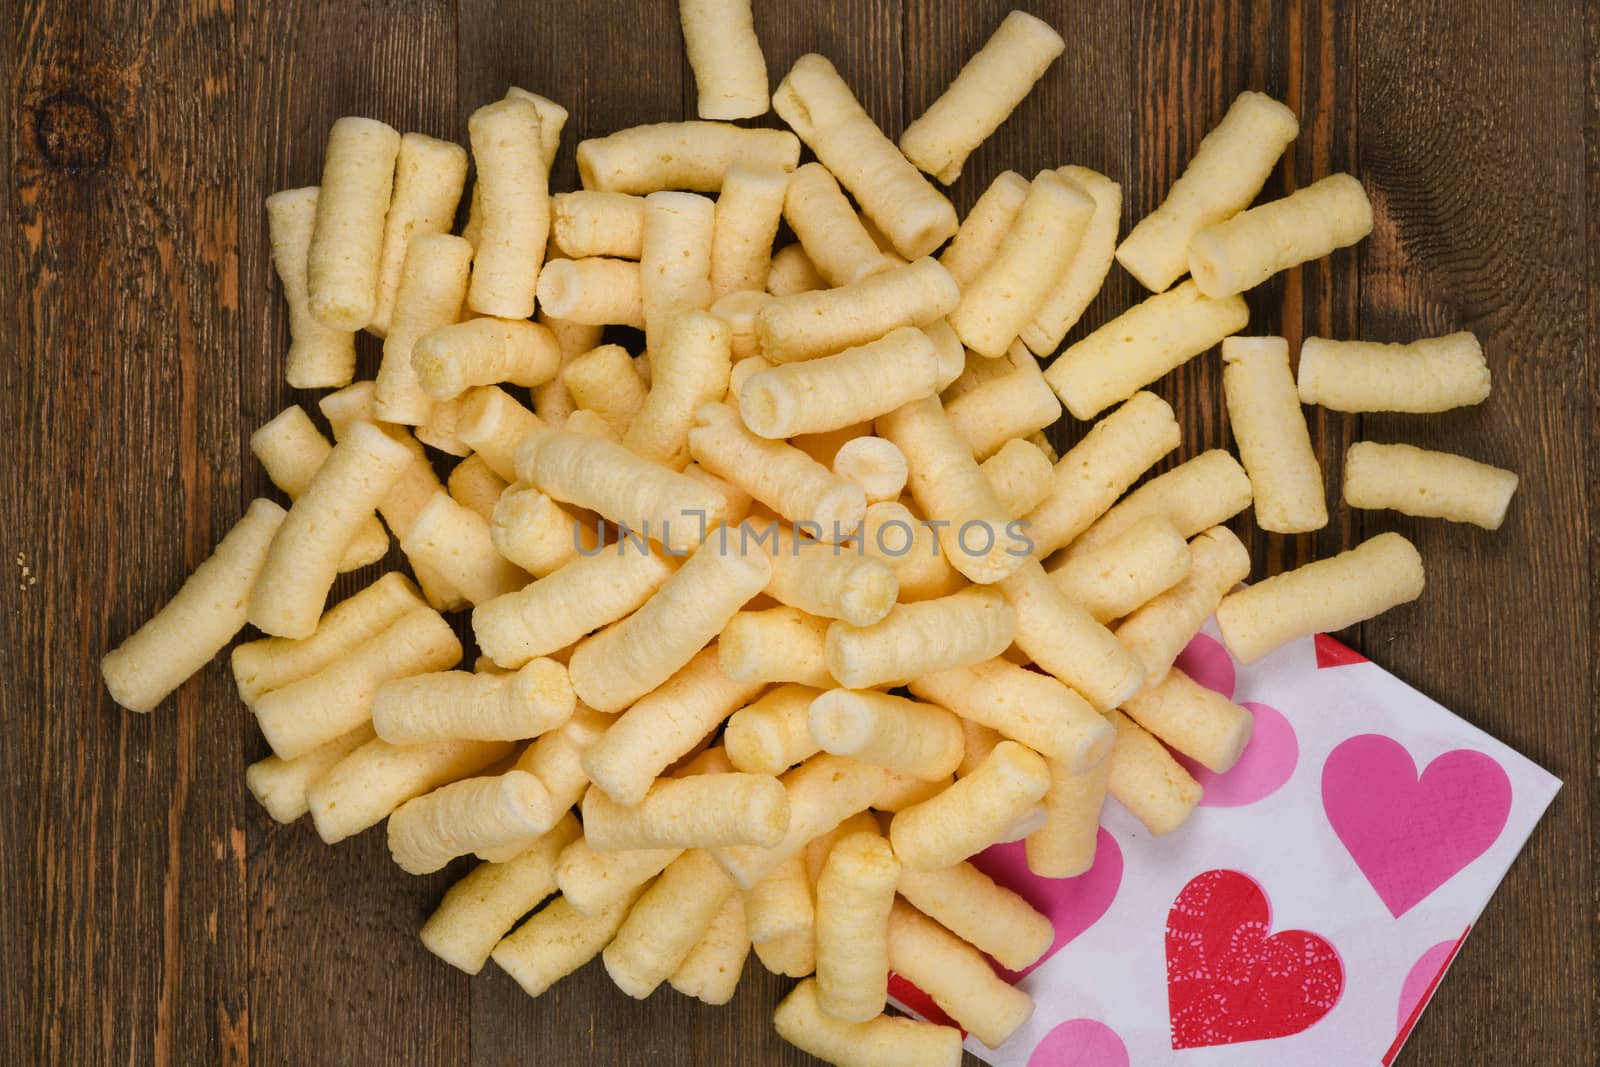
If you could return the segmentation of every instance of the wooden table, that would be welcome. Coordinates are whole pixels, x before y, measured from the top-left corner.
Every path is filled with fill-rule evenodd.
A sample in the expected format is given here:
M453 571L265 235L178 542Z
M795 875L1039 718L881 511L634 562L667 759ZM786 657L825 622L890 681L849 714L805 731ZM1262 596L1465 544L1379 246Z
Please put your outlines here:
M272 824L243 790L243 768L266 751L219 661L147 718L115 709L98 683L97 660L170 595L266 481L246 451L246 434L299 395L282 384L285 318L269 268L261 200L276 188L315 183L328 124L349 112L460 140L468 113L515 83L553 96L573 109L555 180L573 187L575 139L692 113L694 94L672 2L567 2L9 0L0 19L6 189L0 200L0 507L9 579L0 590L0 915L0 1047L7 1062L733 1064L802 1062L773 1035L768 1017L784 986L751 963L732 1009L712 1010L668 991L638 1005L618 994L595 964L534 1002L494 969L470 981L424 952L415 932L453 874L414 880L393 868L378 832L327 850L307 828ZM1309 3L1025 0L1064 33L1068 50L1009 122L973 156L953 195L963 210L996 172L1083 162L1125 183L1125 227L1151 209L1237 91L1261 88L1299 111L1303 130L1267 196L1349 169L1371 192L1377 228L1357 250L1290 272L1249 295L1255 331L1394 339L1471 328L1490 352L1496 390L1484 406L1431 418L1310 416L1336 486L1341 446L1366 435L1458 450L1519 470L1524 481L1499 533L1341 509L1316 537L1253 537L1257 577L1395 528L1416 539L1430 572L1425 597L1345 636L1380 663L1562 776L1568 783L1483 917L1400 1062L1406 1065L1590 1062L1597 1019L1596 726L1600 568L1594 507L1600 496L1600 7L1591 2ZM1010 5L999 0L851 0L798 4L756 1L758 25L774 81L804 51L827 53L891 135L930 102ZM1160 382L1186 428L1184 454L1227 443L1214 355ZM1097 326L1139 296L1119 268L1086 321Z

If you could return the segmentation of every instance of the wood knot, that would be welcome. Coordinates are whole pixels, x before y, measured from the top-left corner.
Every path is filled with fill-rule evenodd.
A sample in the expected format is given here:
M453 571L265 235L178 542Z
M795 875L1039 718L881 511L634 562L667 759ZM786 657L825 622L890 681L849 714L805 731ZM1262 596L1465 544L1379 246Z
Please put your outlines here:
M52 96L36 107L35 131L38 148L46 164L54 169L70 173L78 173L102 168L109 161L112 137L110 121L102 107L82 94L69 90Z

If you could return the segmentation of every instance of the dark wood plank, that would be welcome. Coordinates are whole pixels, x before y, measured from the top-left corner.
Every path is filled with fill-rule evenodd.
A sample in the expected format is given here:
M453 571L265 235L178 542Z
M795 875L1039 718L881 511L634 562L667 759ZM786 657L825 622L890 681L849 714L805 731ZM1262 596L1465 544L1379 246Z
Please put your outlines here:
M1584 713L1593 655L1587 610L1574 588L1591 563L1594 513L1585 504L1585 441L1593 449L1593 412L1576 403L1573 384L1585 376L1584 297L1585 176L1577 147L1583 138L1585 59L1578 4L1545 5L1539 18L1496 4L1415 5L1379 1L1363 7L1360 31L1361 165L1378 221L1363 258L1362 336L1388 341L1465 328L1482 338L1494 376L1494 393L1484 405L1435 417L1369 416L1363 436L1459 452L1519 471L1523 480L1505 527L1496 532L1375 512L1366 519L1367 533L1397 529L1416 542L1429 569L1429 588L1418 602L1367 624L1366 649L1387 667L1568 781L1463 950L1402 1062L1419 1065L1463 1062L1576 1061L1595 1031L1594 855L1583 840L1595 817L1594 717ZM1521 1005L1514 1021L1491 1010L1514 988ZM1585 915L1586 935L1574 936L1574 922Z
M235 159L239 134L229 107L236 80L232 18L213 5L10 3L4 20L11 66L7 83L9 236L5 371L7 463L6 719L22 733L5 745L5 779L24 784L6 811L7 882L27 887L7 904L24 918L6 939L7 990L23 989L26 1034L7 1054L42 1062L238 1062L247 1059L242 824L245 802L238 791L244 730L222 669L213 667L147 718L116 709L98 683L98 658L170 596L240 513ZM16 580L25 565L36 582Z
M410 879L390 861L381 827L330 849L305 821L285 828L273 823L247 796L252 967L232 980L250 990L253 1057L264 1064L355 1063L460 1064L467 1060L469 1003L466 977L434 961L417 942L417 931L449 878ZM453 5L427 0L353 3L280 3L240 7L242 64L250 73L238 103L241 130L251 131L238 172L240 249L243 284L243 349L248 361L238 384L244 431L253 430L290 403L300 403L318 420L317 393L289 391L282 378L282 358L287 346L286 314L271 270L262 200L274 190L318 183L327 130L340 115L359 114L434 136L457 138ZM255 492L271 491L261 469L245 447L234 460ZM334 595L345 595L374 578L381 567L341 578ZM360 375L373 376L379 345L362 335ZM245 752L258 760L270 751L252 728ZM237 795L238 778L222 787ZM397 549L385 566L399 565Z

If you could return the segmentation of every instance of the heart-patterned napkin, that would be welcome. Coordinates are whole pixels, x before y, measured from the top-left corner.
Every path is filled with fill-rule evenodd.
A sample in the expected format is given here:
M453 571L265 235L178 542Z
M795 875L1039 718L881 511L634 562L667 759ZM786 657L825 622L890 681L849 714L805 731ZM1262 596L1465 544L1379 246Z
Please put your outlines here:
M1390 1064L1485 904L1561 785L1547 772L1327 636L1296 642L1247 667L1234 663L1208 624L1178 662L1193 678L1250 708L1256 720L1251 742L1234 768L1221 776L1184 760L1204 788L1200 806L1184 828L1156 839L1113 800L1108 800L1092 869L1075 879L1046 879L1028 872L1021 843L995 846L972 861L1052 918L1056 938L1043 960L1021 972L999 972L1029 992L1038 1004L1033 1017L1004 1047L992 1051L968 1036L966 1048L997 1067L1120 1067L1158 1065ZM890 994L904 1009L941 1022L950 1021L920 990L891 975Z

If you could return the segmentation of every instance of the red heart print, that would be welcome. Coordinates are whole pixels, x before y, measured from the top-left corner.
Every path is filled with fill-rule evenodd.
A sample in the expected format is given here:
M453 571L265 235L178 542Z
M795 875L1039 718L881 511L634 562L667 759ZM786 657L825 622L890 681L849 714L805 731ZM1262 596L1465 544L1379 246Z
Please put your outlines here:
M1277 1038L1305 1031L1332 1010L1342 995L1344 975L1339 954L1325 938L1303 930L1289 930L1270 935L1271 910L1265 891L1251 878L1234 870L1209 870L1193 878L1178 895L1168 915L1165 936L1172 1046L1175 1050Z

